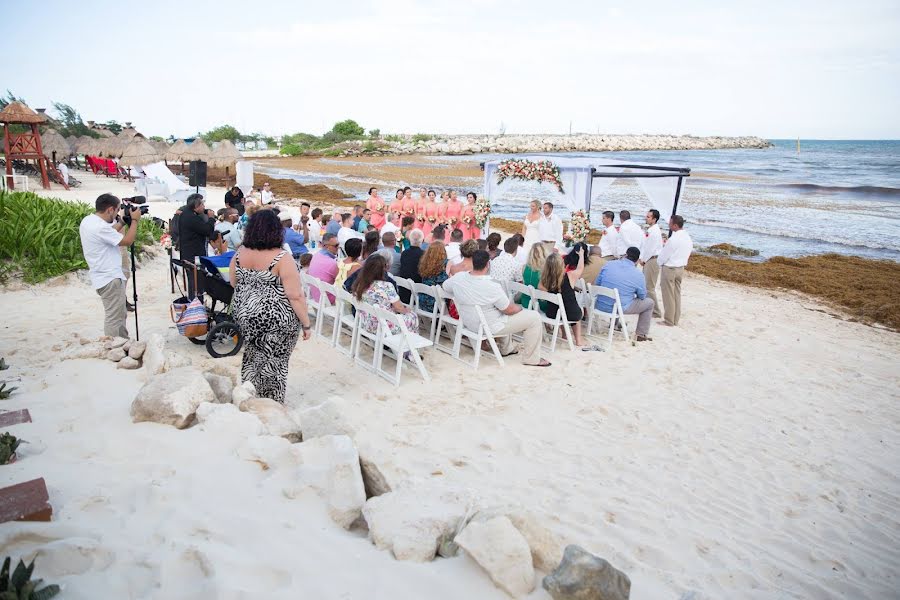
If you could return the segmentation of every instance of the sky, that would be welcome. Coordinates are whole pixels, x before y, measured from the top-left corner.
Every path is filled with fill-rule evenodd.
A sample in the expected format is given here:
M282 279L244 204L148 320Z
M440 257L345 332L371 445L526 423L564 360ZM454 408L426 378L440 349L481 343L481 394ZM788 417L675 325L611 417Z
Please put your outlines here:
M756 135L767 138L900 139L900 3L896 0L819 1L594 1L404 0L154 2L14 2L1 0L9 17L0 22L0 90L6 88L36 108L60 101L75 107L85 120L132 122L144 135L187 136L228 122L243 132L322 134L337 121L349 118L384 133L509 133L557 133L578 132L720 135Z

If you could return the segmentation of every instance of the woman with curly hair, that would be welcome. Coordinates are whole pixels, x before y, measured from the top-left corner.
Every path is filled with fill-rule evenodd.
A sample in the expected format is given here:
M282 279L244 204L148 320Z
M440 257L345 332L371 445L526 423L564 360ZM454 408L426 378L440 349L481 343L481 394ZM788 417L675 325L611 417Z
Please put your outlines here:
M429 286L439 286L448 279L446 268L448 260L446 251L442 242L432 242L425 251L418 264L418 270L422 283ZM434 297L426 294L419 294L418 299L420 308L425 311L429 312L433 310L435 299Z
M311 326L297 266L288 253L282 249L285 234L279 219L272 210L262 210L250 217L244 235L243 243L231 261L230 270L231 285L235 288L231 309L245 339L241 373L242 380L252 382L259 397L265 397L283 403L285 398L288 363L301 331L304 340L309 339ZM281 260L286 254L289 260Z

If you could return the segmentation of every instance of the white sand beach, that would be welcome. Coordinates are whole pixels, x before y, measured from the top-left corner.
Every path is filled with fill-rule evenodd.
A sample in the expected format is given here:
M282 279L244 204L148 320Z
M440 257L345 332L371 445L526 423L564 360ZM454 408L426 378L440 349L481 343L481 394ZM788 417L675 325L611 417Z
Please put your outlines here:
M752 289L687 274L680 328L652 327L653 342L629 346L618 336L611 352L571 352L560 344L548 369L523 368L513 356L503 368L487 357L477 372L434 350L426 354L430 385L408 370L399 389L356 367L321 338L299 343L292 357L286 402L293 410L333 402L361 453L378 465L394 488L432 497L448 490L468 496L474 509L528 512L567 544L577 544L606 559L632 579L632 598L892 598L900 587L900 335L843 319L832 309L802 296ZM97 359L60 361L67 347L102 334L101 301L82 275L72 274L43 284L0 289L0 353L13 367L2 374L20 388L0 409L29 408L34 422L8 429L26 440L16 464L0 467L0 486L44 476L54 510L53 522L0 525L1 554L38 555L40 577L65 586L61 598L397 598L508 598L467 554L428 563L401 562L371 544L362 531L342 531L313 492L289 498L296 465L287 460L268 469L238 456L252 431L200 425L184 430L153 423L132 424L128 407L148 375ZM178 335L169 317L170 287L164 253L141 265L137 273L141 340L160 333L168 347L203 369L238 374L241 356L217 360ZM68 192L56 188L42 194L91 202L102 190L130 196L129 185L78 173L86 185ZM152 202L151 214L166 218L176 207ZM221 207L224 189L209 188L210 208ZM551 598L540 586L540 570L530 599Z

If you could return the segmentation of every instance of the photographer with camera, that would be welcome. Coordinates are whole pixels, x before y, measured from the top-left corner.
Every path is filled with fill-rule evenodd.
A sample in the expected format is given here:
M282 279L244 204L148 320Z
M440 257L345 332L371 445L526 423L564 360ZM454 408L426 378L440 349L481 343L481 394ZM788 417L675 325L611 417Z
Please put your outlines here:
M111 194L103 194L95 200L95 213L87 216L80 223L79 230L84 256L89 267L89 275L93 286L102 300L105 314L104 335L128 338L125 284L126 279L122 266L122 262L119 248L130 246L135 240L138 228L137 224L142 214L142 207L133 206L121 208L122 214L119 218L121 200ZM121 231L126 225L130 225L124 236Z
M204 197L200 194L190 194L187 199L187 203L179 217L179 244L181 261L194 262L196 257L207 256L208 242L216 237L214 230L216 222L216 215L214 211L206 209ZM192 277L188 277L189 298L194 298L195 292Z

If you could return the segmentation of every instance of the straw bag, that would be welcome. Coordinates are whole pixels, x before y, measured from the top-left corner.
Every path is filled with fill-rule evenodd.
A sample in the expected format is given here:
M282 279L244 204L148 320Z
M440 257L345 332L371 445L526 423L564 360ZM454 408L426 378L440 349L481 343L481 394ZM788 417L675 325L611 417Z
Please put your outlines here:
M186 337L200 337L206 335L208 331L208 318L206 308L198 297L190 301L183 296L173 301L170 307L170 312L172 320L175 324L180 334Z

